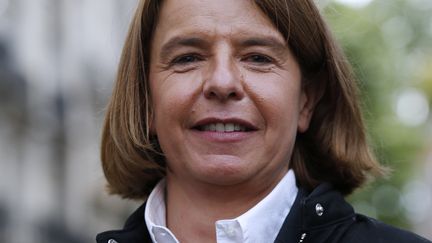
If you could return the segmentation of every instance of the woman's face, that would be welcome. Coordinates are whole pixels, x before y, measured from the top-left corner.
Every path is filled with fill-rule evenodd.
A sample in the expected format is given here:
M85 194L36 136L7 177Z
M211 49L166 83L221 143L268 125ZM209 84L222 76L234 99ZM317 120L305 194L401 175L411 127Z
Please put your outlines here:
M163 4L155 33L152 42L150 70L149 74L151 93L154 109L152 131L157 134L162 149L166 157L169 177L176 178L182 182L201 183L216 185L231 185L253 181L257 182L280 179L287 170L294 144L297 131L303 131L307 129L311 114L307 94L302 90L299 66L287 46L283 37L264 14L249 0L184 0L180 1L168 0Z

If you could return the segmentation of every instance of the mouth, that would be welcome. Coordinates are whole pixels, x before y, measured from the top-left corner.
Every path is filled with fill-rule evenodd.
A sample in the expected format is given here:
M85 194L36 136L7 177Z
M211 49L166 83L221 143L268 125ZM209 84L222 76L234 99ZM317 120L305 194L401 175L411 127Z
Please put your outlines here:
M250 132L258 130L257 128L250 123L246 121L239 119L227 119L223 120L217 119L204 119L195 124L192 128L192 129L205 132L218 132L222 133L243 132Z

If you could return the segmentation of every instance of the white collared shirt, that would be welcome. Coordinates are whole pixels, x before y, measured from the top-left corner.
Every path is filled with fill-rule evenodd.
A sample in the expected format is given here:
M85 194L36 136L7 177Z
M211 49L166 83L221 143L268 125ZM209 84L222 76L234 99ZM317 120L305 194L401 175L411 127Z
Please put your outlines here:
M238 243L273 242L276 238L284 221L288 214L295 200L298 190L296 184L295 175L291 169L288 172L270 193L257 204L246 212L235 219L218 220L215 224L216 230L217 243ZM165 180L161 180L153 190L148 198L145 210L145 219L151 238L154 243L179 243L175 236L166 226L166 208L164 192L165 188Z

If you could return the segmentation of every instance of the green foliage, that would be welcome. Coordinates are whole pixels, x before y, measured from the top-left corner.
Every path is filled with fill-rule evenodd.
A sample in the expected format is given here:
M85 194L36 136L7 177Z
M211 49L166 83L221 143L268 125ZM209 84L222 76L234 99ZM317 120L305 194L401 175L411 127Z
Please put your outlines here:
M399 119L395 111L396 103L399 94L408 88L420 90L426 95L430 106L432 102L432 18L430 13L432 9L431 0L376 0L364 8L356 9L334 3L330 4L323 10L332 30L341 44L353 66L361 91L365 119L369 130L371 143L380 161L394 171L389 178L378 180L355 193L349 199L359 211L394 225L406 228L410 227L403 204L403 188L406 182L413 176L416 169L420 166L419 154L425 147L425 123L417 125L408 125Z

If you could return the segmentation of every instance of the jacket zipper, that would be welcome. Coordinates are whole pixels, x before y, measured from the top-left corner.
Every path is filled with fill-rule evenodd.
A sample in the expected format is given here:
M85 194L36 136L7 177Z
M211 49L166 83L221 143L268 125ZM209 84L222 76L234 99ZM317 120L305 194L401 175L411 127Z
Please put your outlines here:
M302 199L301 203L302 217L303 215L302 220L303 221L303 220L305 213L305 209L306 199L304 199L306 198ZM298 243L304 243L305 237L306 239L307 233L305 232L303 232L301 235L300 239ZM301 223L303 230L305 230L305 227L304 222L302 222L301 221Z
M307 234L306 233L302 233L301 237L299 241L299 243L303 243L305 238L306 238Z

